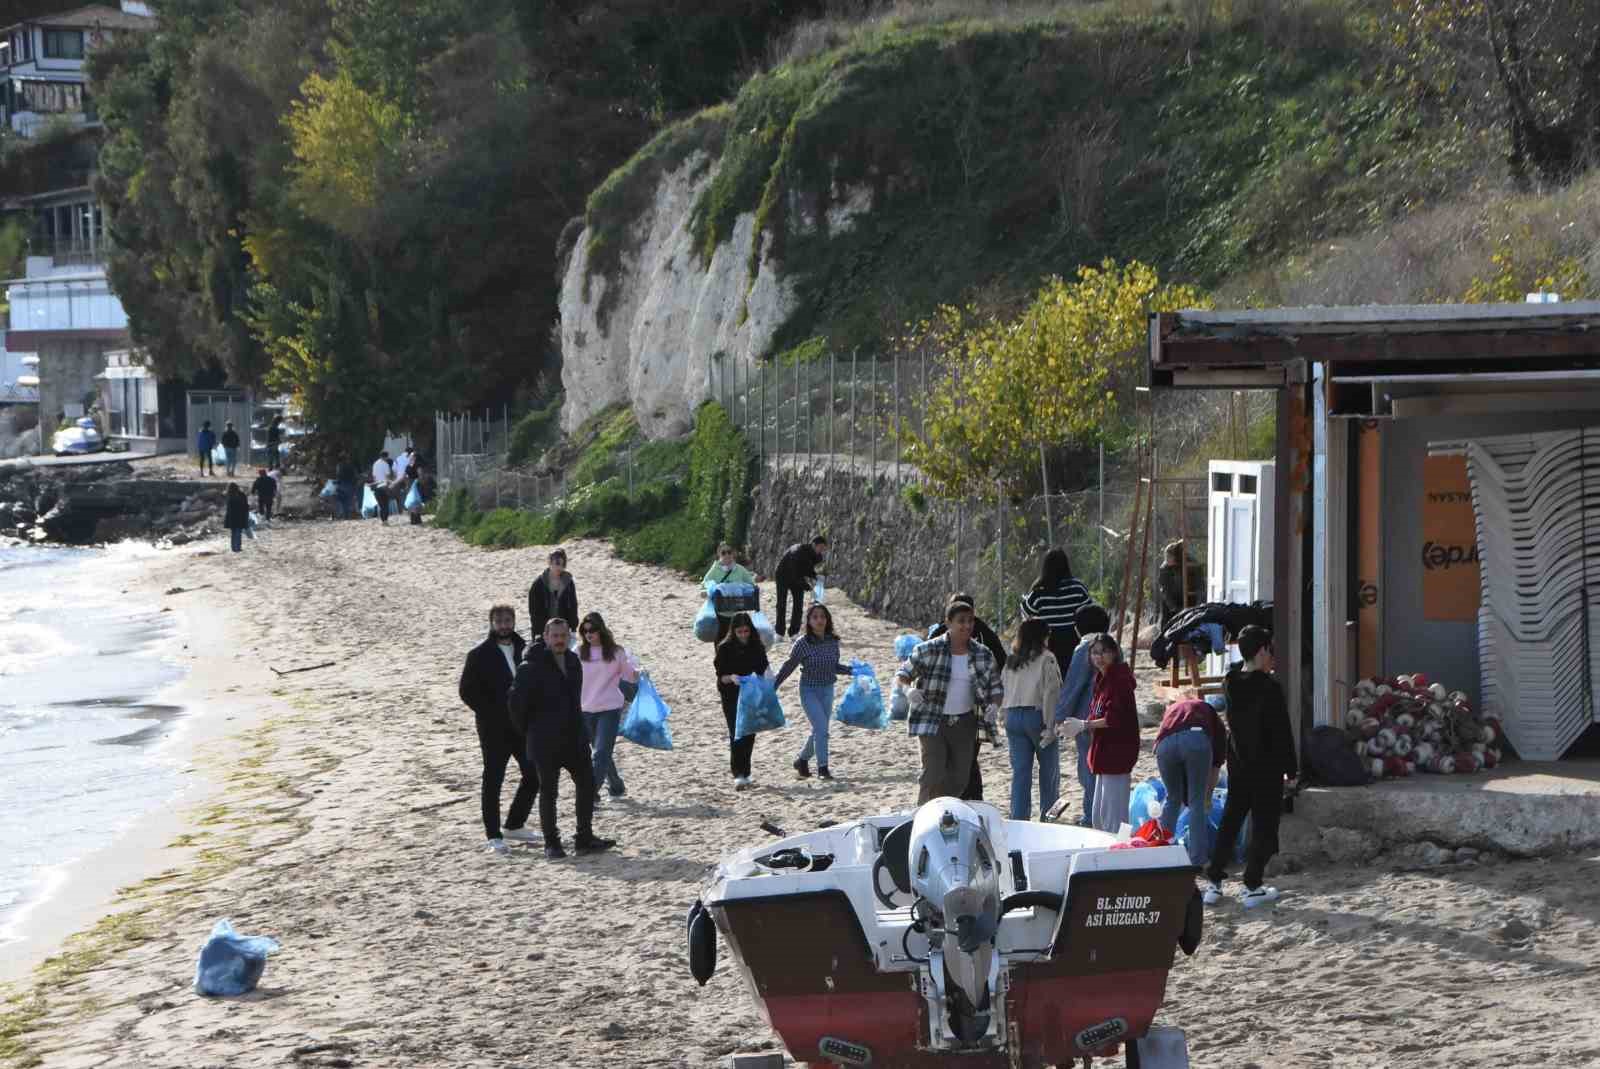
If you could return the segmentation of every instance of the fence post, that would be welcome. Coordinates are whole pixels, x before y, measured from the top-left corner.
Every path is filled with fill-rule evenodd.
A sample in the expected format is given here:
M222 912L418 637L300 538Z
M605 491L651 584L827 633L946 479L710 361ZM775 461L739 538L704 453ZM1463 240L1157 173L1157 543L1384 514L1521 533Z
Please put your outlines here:
M856 417L856 387L858 376L858 350L853 350L852 355L850 401L850 472L853 479L855 472L855 454L854 449Z
M895 406L894 419L894 445L895 449L894 472L895 483L897 491L901 484L901 472L900 468L901 452L900 418L902 401L899 389L899 378L898 371L900 358L897 353L894 358L893 371L893 393Z
M921 367L921 385L919 414L920 434L923 444L927 445L926 426L926 406L928 394L926 350L925 345L920 347Z
M831 487L831 476L836 466L836 440L835 429L836 421L835 398L836 352L830 347L829 353L830 359L829 369L828 412L829 419L828 428L828 448L829 458L828 467Z
M876 376L877 360L873 359L870 364L871 413L870 417L871 433L871 462L870 477L875 483L878 472L876 466L877 461L878 401Z
M792 408L791 445L790 455L792 463L797 457L798 451L799 403L800 361L796 357L795 367L794 390Z
M811 403L810 394L813 383L813 376L808 363L806 374L806 401L807 451L807 463L806 467L808 478L813 466L814 442L814 424L813 407Z
M952 592L959 592L961 588L961 555L963 542L964 520L964 504L957 503L955 550L953 554L953 579Z
M1099 456L1098 524L1099 538L1099 589L1101 597L1105 597L1105 464L1104 442L1100 441L1098 450Z
M759 370L759 418L760 438L759 455L763 481L766 476L765 431L767 364L762 364Z
M1005 601L1005 578L1004 563L1005 541L1004 514L1004 496L1003 489L997 479L996 483L997 503L997 564L997 604L995 617L997 629L1003 632L1005 625L1004 609Z

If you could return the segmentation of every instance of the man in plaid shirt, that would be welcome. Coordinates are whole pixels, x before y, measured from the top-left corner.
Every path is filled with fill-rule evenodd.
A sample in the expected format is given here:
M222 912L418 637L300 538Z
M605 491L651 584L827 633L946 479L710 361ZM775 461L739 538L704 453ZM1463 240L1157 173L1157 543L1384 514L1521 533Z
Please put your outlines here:
M972 605L954 601L946 610L946 634L917 646L897 677L908 689L909 733L918 738L922 760L918 805L939 797L959 797L969 779L977 742L979 714L993 724L1003 695L1000 669L991 651L973 640L975 617Z

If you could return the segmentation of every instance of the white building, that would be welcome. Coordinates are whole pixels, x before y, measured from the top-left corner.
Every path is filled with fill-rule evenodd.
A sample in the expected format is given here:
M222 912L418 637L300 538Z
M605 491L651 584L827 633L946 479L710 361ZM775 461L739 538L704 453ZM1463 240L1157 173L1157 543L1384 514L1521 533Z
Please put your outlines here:
M93 195L88 166L61 169L72 176L66 185L3 198L0 208L30 216L29 252L23 276L3 283L11 308L6 353L37 354L37 398L45 424L100 403L111 425L102 429L110 435L129 438L133 448L156 449L158 436L153 389L132 388L136 404L150 398L150 405L127 411L129 391L124 382L144 375L136 359L130 361L127 317L106 277L105 260L110 245L103 212ZM121 7L94 5L0 29L0 119L19 137L40 142L39 152L83 153L82 132L98 126L85 68L87 57L112 34L153 28L154 22L144 4L124 0Z

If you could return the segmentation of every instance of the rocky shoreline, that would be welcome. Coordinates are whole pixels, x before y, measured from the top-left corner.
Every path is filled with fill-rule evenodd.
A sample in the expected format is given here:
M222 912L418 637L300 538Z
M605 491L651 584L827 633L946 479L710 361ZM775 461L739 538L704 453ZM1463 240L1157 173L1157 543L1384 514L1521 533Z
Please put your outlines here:
M220 533L226 483L168 478L167 472L142 470L125 461L43 467L23 460L0 462L0 534L26 542L80 545L131 539L178 546Z

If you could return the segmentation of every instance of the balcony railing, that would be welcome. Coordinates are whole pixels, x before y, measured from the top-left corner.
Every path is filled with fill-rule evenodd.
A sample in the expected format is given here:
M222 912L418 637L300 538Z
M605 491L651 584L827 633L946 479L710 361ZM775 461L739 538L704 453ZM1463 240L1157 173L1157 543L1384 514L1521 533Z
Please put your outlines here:
M54 267L104 265L112 244L107 236L101 235L91 240L86 238L34 239L30 245L30 254L37 256L50 255Z

